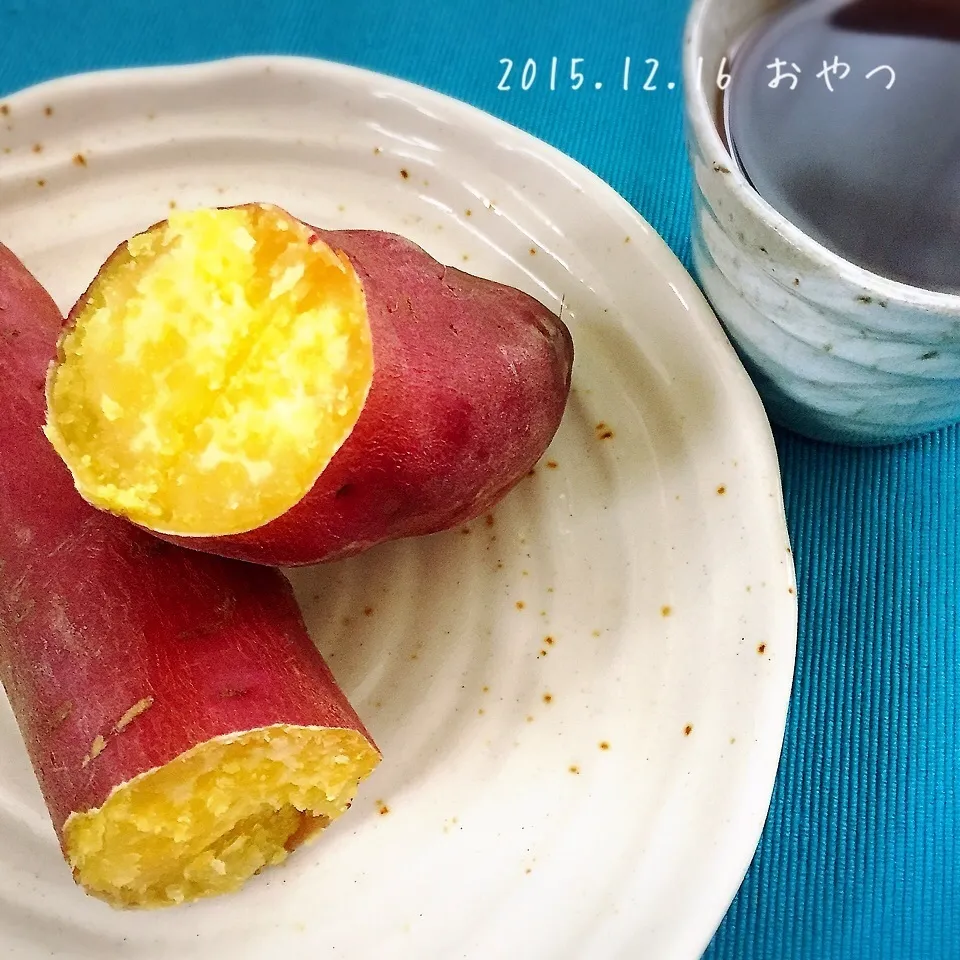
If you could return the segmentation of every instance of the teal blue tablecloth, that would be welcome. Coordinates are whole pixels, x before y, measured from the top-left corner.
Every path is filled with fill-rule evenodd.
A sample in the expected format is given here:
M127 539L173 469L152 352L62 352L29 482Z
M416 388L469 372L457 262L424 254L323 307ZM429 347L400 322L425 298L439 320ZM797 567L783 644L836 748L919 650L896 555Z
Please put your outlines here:
M960 726L960 619L958 615L960 432L952 429L896 449L852 452L778 433L788 515L798 568L800 609L799 655L785 747L768 824L746 881L706 955L712 960L884 958L935 960L960 957L960 764L955 742ZM103 67L197 60L242 53L290 53L350 62L403 77L471 102L545 139L591 168L628 199L689 264L689 176L683 149L681 92L666 85L677 80L685 0L592 0L575 4L556 0L229 0L0 0L0 94L53 76ZM555 55L561 64L579 56L587 80L579 90L548 90L543 73ZM519 72L529 57L540 65L541 81L521 91ZM659 60L654 91L642 91L647 58ZM503 57L515 60L510 92L499 91ZM628 93L620 83L624 57L631 56L635 78Z

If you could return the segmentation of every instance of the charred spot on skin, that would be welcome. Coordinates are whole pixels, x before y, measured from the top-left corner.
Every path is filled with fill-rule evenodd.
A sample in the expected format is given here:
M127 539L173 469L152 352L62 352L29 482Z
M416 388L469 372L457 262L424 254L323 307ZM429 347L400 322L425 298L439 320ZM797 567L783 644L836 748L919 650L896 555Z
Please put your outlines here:
M386 803L381 800L376 801L376 805L379 815L382 816L389 814L390 810Z
M462 535L468 535L471 533L471 529L468 527L463 527L460 531Z
M545 704L550 704L553 700L553 695L548 692L543 694L542 699Z
M596 424L595 431L598 439L604 440L613 438L614 435L612 431L605 422L601 421Z
M571 774L578 775L580 774L580 770L579 766L575 765L570 765L568 770Z
M517 610L523 610L525 607L525 602L521 600L518 600L515 605Z
M684 727L683 733L685 737L689 737L693 731L693 726L689 724Z
M939 357L939 351L933 350L925 353L920 356L920 360L924 361L932 359Z
M610 743L607 741L601 741L598 745L600 750L604 751L608 751L610 748Z
M468 217L472 216L472 210L468 208L468 209L465 210L465 215Z
M74 155L72 162L76 165L82 167L87 167L87 160L84 154L78 153Z
M557 461L549 460L545 465L550 469L557 469L558 465Z
M409 171L405 168L401 168L399 172L402 179L406 180L410 177Z
M69 717L74 709L74 705L72 701L66 701L60 706L50 719L50 726L54 728L61 726Z
M765 642L758 645L757 650L758 655L764 655L766 651L766 646Z
M726 494L726 489L725 485L718 486L716 491L718 495L722 496Z
M130 540L129 551L129 555L134 558L155 557L168 551L171 546L151 537L144 536L139 538Z
M857 296L857 301L864 304L872 304L874 299L870 296L865 295Z
M537 252L536 248L532 247L529 250L529 254L534 257L537 253Z
M37 179L36 184L37 186L41 188L45 187L46 183L46 179Z
M794 287L798 287L802 284L800 278L794 278L793 283Z
M19 598L12 610L12 620L15 625L19 625L33 614L35 609L35 602L30 598Z
M363 611L364 615L368 617L372 615L375 609L371 606L366 606Z
M546 636L544 639L544 643L549 646L551 646L556 642L552 636Z

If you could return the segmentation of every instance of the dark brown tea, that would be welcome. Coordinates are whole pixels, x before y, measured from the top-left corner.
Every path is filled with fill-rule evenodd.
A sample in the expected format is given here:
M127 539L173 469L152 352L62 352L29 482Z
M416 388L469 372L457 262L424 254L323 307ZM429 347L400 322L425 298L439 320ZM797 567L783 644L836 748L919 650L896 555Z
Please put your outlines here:
M844 258L881 275L932 290L960 292L960 3L952 0L855 0L804 0L764 21L733 53L730 83L724 95L724 128L735 159L760 196L803 231Z

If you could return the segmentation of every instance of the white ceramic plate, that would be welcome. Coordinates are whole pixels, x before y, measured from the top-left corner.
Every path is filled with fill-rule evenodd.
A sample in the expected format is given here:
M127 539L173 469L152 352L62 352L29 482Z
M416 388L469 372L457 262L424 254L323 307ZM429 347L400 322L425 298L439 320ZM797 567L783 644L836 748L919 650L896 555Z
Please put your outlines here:
M759 400L698 290L666 246L622 199L585 169L542 143L462 104L404 83L345 67L302 59L254 58L198 66L93 74L50 83L10 97L0 128L0 237L68 307L118 241L167 215L168 208L270 200L317 224L401 231L450 264L521 287L564 313L578 350L573 394L560 432L540 467L487 519L451 533L384 547L354 560L292 576L316 640L386 757L349 812L315 844L233 896L160 913L117 913L75 889L60 855L11 714L0 706L0 936L7 958L338 958L342 960L694 958L702 951L737 889L760 836L778 761L794 662L797 608L775 451Z

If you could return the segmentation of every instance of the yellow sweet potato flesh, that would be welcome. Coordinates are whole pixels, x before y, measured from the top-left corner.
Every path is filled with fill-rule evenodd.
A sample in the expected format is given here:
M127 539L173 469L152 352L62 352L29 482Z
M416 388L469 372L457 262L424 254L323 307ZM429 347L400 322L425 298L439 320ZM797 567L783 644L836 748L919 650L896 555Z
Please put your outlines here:
M71 470L80 493L94 504L164 533L218 535L249 531L283 514L304 496L354 427L365 402L373 376L373 352L362 287L351 266L301 224L276 207L259 205L232 209L185 211L129 241L103 268L64 339L48 387L47 436Z
M360 783L378 763L379 755L362 735L353 730L292 727L277 725L201 744L162 767L149 772L114 791L99 809L72 814L63 828L67 855L78 882L89 892L119 907L162 907L235 890L263 867L281 863L294 847L346 811Z

